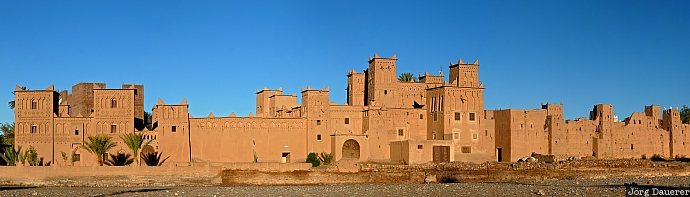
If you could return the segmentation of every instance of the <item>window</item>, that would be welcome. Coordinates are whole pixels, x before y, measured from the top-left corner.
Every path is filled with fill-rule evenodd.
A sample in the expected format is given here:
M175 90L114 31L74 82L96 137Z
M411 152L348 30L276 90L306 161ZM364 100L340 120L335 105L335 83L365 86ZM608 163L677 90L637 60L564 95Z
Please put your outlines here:
M74 135L79 135L79 131L77 128L74 132Z
M436 133L434 132L432 132L432 139L434 139L435 141L436 137Z
M316 125L321 125L321 120L316 120Z
M316 139L318 140L316 141L321 141L322 139L322 138L321 134L317 134Z
M455 117L456 122L457 121L461 120L461 113L460 112L456 112L454 113Z
M469 114L469 120L471 121L475 121L475 114L476 113L472 112L470 113Z
M404 136L404 129L398 129L398 135L400 136Z
M488 136L488 130L485 130L485 136Z
M112 126L111 124L111 131L109 132L113 133L116 133L117 131L117 125L113 124Z
M434 113L433 116L433 120L436 121L437 121L437 113Z
M31 109L37 109L37 101L33 100L32 99L31 105Z
M117 108L117 100L113 98L112 100L111 98L111 108Z
M176 126L172 126L171 129L172 132L176 132L177 128L176 130L177 127Z
M33 133L37 133L38 131L38 126L36 125L32 125L31 128L30 132L33 134Z
M73 157L72 161L73 159L76 163L76 161L80 161L80 154L74 154Z
M350 120L349 118L345 118L344 120L344 124L349 124Z
M454 140L458 140L459 138L459 132L454 132L452 133L452 137Z
M471 153L471 147L469 146L462 146L461 151L463 153Z
M423 145L417 145L417 149L423 149Z
M384 90L384 94L387 94L387 90Z
M478 138L478 134L477 133L473 133L472 138L473 140L477 140Z
M423 114L420 114L419 117L419 119L423 119Z

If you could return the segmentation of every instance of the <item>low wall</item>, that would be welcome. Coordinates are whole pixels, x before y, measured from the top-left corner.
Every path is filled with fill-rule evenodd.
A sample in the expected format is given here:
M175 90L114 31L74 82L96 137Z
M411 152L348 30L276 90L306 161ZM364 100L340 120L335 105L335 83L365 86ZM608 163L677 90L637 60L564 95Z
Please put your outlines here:
M341 172L309 171L279 172L245 171L234 171L228 170L223 172L222 177L222 184L227 186L242 185L311 185L334 184L399 184L424 183L425 176L425 172L357 172L353 173Z
M190 166L80 166L0 166L0 185L48 186L196 186L217 185L221 183L221 174L222 170L245 171L282 172L307 171L311 169L311 164L305 163L195 163Z

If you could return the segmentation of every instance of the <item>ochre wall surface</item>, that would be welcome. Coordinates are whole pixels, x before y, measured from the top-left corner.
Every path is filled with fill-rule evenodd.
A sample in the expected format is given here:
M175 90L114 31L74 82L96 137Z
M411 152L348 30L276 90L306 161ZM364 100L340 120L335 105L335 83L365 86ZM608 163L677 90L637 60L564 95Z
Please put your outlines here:
M588 117L571 120L563 119L563 104L546 104L537 109L512 109L486 110L484 100L484 85L479 76L480 62L466 63L461 60L449 64L450 73L447 80L442 71L433 76L427 72L410 82L399 82L397 69L406 67L397 64L397 56L383 57L375 55L367 60L366 69L361 72L354 70L347 71L347 103L336 104L330 100L330 88L305 88L296 93L284 94L282 88L256 90L256 111L240 117L233 113L225 116L190 117L189 105L185 99L176 104L167 104L160 99L152 108L152 130L143 127L144 111L144 85L125 84L116 89L108 89L104 83L80 83L73 86L71 95L68 91L58 92L51 86L43 90L27 90L17 87L15 91L16 144L26 150L32 146L44 161L57 165L91 166L97 164L96 156L80 148L89 137L102 134L110 137L118 144L108 154L131 152L119 139L124 133L142 133L150 143L141 151L162 153L164 157L169 157L165 165L184 166L204 163L299 163L304 162L309 153L332 153L337 160L348 158L363 161L395 161L409 163L433 162L435 158L442 160L475 162L496 161L516 161L533 153L566 156L608 158L627 158L650 157L656 154L669 157L690 155L690 126L681 123L678 109L663 109L656 105L645 106L643 112L635 112L620 122L616 120L613 106L608 104L595 104ZM73 163L62 160L62 152L68 154L75 153L81 159ZM450 147L449 151L435 150L434 146Z

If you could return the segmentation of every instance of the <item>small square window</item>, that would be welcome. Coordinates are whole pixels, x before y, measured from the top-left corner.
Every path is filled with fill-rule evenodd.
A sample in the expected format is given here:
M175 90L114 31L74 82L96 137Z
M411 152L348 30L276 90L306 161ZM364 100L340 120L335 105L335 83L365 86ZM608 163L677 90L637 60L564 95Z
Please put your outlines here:
M317 134L316 139L317 137L317 141L321 141L322 139L322 138L321 134Z
M321 125L321 120L316 120L316 125Z
M457 121L461 120L461 113L459 112L455 112L454 114L455 118L453 118Z
M72 160L76 162L76 161L80 161L80 154L74 154L72 157L74 158Z
M74 132L74 135L79 135L79 131L77 128Z
M417 149L423 149L423 145L417 145Z
M172 126L171 129L172 132L176 132L177 128L176 130L177 127L176 126Z
M459 138L459 132L454 132L452 133L452 137L454 140L458 140Z
M404 136L404 129L398 129L398 135L400 136Z
M464 153L471 153L471 147L469 146L464 146L461 148L461 152Z
M350 123L350 119L349 118L345 118L344 120L344 124L349 124Z
M470 113L469 114L469 120L471 121L475 121L475 114L476 113L472 112Z
M111 124L111 131L109 132L113 133L116 133L117 131L117 125L113 124L112 126Z
M36 125L32 125L31 127L31 131L30 131L33 135L33 133L37 133L38 131L38 126Z
M473 140L477 140L478 138L478 134L477 133L473 133L472 138Z

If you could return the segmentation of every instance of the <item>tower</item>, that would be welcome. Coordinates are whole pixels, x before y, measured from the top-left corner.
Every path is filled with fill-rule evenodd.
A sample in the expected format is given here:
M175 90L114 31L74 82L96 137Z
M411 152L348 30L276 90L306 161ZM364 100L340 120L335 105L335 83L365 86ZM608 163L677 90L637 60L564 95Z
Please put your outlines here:
M15 146L19 146L27 148L34 147L39 156L44 158L44 162L51 162L55 161L54 116L58 115L58 93L54 91L53 85L44 90L25 90L17 86L15 90Z
M395 94L397 82L396 69L397 56L395 54L388 58L380 57L376 53L374 57L369 59L369 66L367 72L368 77L367 82L368 89L367 92L367 105L374 106L386 106L387 103L393 103L391 100L395 98L394 94Z
M307 148L308 152L330 152L330 136L333 132L328 129L329 107L329 88L319 89L312 89L309 87L302 91L302 104L301 108L302 112L302 117L307 119L307 140Z
M256 116L259 117L269 117L272 113L270 110L271 103L270 102L270 98L275 95L282 95L282 88L280 88L276 90L271 90L264 87L264 89L262 90L257 91L256 96Z
M363 106L365 101L364 99L365 85L365 73L358 73L354 70L348 71L348 76L347 97L347 101L348 105L353 106Z
M481 82L479 81L478 70L479 64L477 59L471 64L465 64L461 58L456 64L451 63L449 67L450 69L450 77L449 82L459 87L481 87Z
M164 150L169 151L170 157L169 161L172 163L180 163L191 162L191 156L190 135L188 105L186 99L183 99L180 104L166 104L160 99L158 99L158 103L152 109L153 114L152 117L153 126L158 133L158 140L159 150ZM147 149L153 149L144 147L142 150Z

